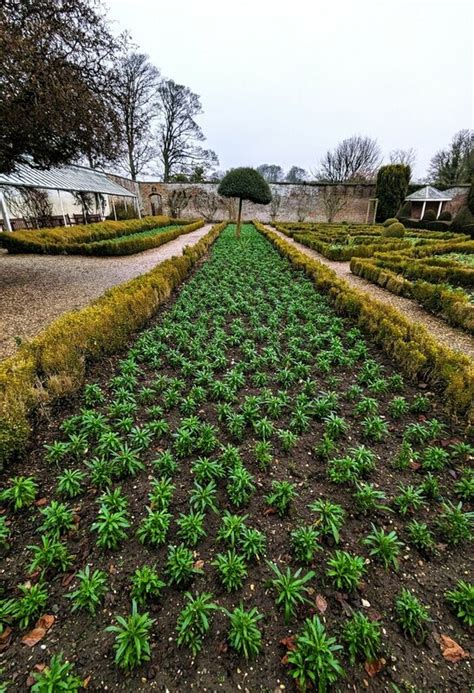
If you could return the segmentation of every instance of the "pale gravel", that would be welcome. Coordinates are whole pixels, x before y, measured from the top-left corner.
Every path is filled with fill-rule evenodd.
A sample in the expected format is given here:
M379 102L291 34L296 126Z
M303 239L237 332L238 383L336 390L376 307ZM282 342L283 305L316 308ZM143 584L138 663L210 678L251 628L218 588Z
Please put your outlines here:
M108 289L150 271L159 263L174 256L181 255L185 246L193 245L211 229L211 224L181 236L159 247L133 255L117 257L95 257L27 254L16 255L0 250L0 360L16 351L18 341L33 337L64 312L82 308L99 297Z
M423 325L433 338L445 346L463 354L474 360L474 339L469 335L461 330L449 325L443 320L426 311L422 306L410 299L398 296L358 276L351 273L349 262L330 261L324 256L278 231L271 226L267 226L268 229L310 257L314 258L332 269L340 277L356 288L367 293L382 303L397 309L414 322Z

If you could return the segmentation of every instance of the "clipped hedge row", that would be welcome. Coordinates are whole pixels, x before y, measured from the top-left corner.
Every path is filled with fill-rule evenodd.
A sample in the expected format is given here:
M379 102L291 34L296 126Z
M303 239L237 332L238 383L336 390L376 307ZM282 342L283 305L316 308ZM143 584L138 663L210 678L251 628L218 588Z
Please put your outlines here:
M260 222L254 222L255 227L276 246L280 253L289 259L292 264L303 270L311 277L318 289L327 292L337 311L353 318L408 376L424 380L442 388L447 410L450 414L465 418L468 423L474 423L474 364L468 357L458 354L435 341L423 327L409 320L398 311L353 288L344 280L339 278L336 273L325 265L303 253L273 232L268 230Z
M395 294L416 300L429 311L441 315L453 326L460 327L468 332L474 334L474 305L470 301L468 295L461 289L454 289L442 284L436 284L421 280L411 281L388 267L378 264L376 259L369 259L353 258L350 264L351 272Z
M375 243L358 243L342 245L333 245L323 240L318 239L311 234L301 234L293 234L293 238L300 243L320 253L328 259L334 261L347 261L354 257L371 257L377 252L382 250L384 251L399 250L411 247L410 241L401 240L378 236Z
M195 264L205 253L228 223L224 222L216 225L192 247L185 249L183 255L174 257L159 264L150 272L110 289L101 297L82 310L66 313L55 321L32 340L21 345L16 353L0 363L0 465L6 463L26 448L32 428L32 417L38 408L77 391L83 384L88 364L123 348L133 333L144 325L187 275Z
M154 229L172 225L189 225L194 220L173 220L169 217L162 216L122 221L107 221L94 224L36 230L8 232L0 232L0 246L13 253L42 253L59 254L73 252L71 248L75 246L103 241Z

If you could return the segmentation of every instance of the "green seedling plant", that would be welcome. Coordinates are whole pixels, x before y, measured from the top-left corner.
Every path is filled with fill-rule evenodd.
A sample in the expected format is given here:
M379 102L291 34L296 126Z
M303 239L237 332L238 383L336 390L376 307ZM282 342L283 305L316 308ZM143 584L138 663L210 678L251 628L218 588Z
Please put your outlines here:
M11 535L11 531L9 526L7 523L7 518L4 516L0 516L0 547L7 549L9 546L9 540Z
M398 556L403 545L394 530L387 532L382 528L378 530L372 523L372 532L364 539L362 543L369 548L369 555L381 561L386 569L392 568L398 570L399 567Z
M430 619L426 607L421 603L419 599L408 590L403 588L395 600L395 611L397 620L404 634L417 643L424 642L426 635L426 626Z
M371 662L377 660L381 652L381 625L376 621L372 620L358 610L345 624L343 630L343 638L346 644L350 662L353 666L357 661Z
M467 468L463 470L463 471L461 476L455 484L454 487L454 491L457 497L461 499L464 502L469 502L474 500L474 472L471 468Z
M435 539L433 534L428 527L427 524L413 519L412 521L408 523L406 527L410 542L420 551L427 555L433 554L437 552Z
M153 510L148 507L146 516L142 519L137 531L137 536L140 543L154 547L164 544L168 533L172 515L166 510Z
M413 513L422 508L426 503L422 487L415 487L410 484L405 485L401 484L399 486L399 493L393 500L394 505L400 515L405 516L410 513Z
M446 600L458 619L465 625L470 628L474 625L474 584L463 580L458 580L455 589L449 590L445 593Z
M139 606L143 606L151 599L155 600L159 598L166 584L165 582L161 580L156 570L156 566L145 565L137 568L131 578L131 597Z
M19 585L18 588L21 594L20 598L14 602L11 612L12 616L18 623L20 629L26 629L42 612L48 600L48 593L45 585L43 581L39 581L38 583L34 584L27 583Z
M149 641L150 631L155 621L149 617L148 613L139 614L136 601L132 601L132 608L130 616L126 617L118 615L115 618L117 625L108 626L105 630L116 635L114 644L115 654L115 662L121 669L132 670L144 662L149 661L151 656L151 650Z
M228 635L228 641L230 645L236 652L247 660L254 658L260 653L262 646L262 635L257 623L264 618L255 607L246 610L241 602L232 612L225 611L229 617L230 625Z
M442 504L442 509L438 521L438 526L442 534L446 539L449 544L454 546L471 541L472 537L472 527L474 519L474 512L470 511L464 511L462 501L455 505L451 501L447 501Z
M266 546L266 536L259 530L245 526L242 529L239 537L238 546L240 552L246 560L257 559L263 556Z
M246 506L249 502L251 497L256 489L253 476L246 468L243 464L238 464L233 469L229 476L229 480L227 486L227 494L232 504L238 508Z
M213 595L209 593L198 593L194 596L190 593L185 594L186 603L184 607L179 613L177 621L177 644L180 646L184 645L190 648L194 657L201 651L203 644L204 638L209 631L211 626L210 618L219 608L213 601Z
M197 482L195 482L190 495L190 503L191 507L194 511L204 513L210 510L218 514L218 509L216 503L217 488L214 481L209 481L207 484L203 485Z
M306 574L301 575L303 569L299 568L293 574L288 566L285 572L281 571L279 567L274 563L267 564L276 576L270 580L270 584L277 593L276 604L283 609L285 621L288 623L295 614L298 607L308 602L308 590L307 583L315 577L315 573L309 570Z
M166 477L162 477L161 479L153 479L151 482L151 489L148 496L150 507L155 510L167 510L169 506L175 490L175 486L170 479Z
M218 540L225 541L231 548L235 548L238 544L245 527L245 522L248 518L248 514L243 516L230 513L228 510L225 510L221 519L221 524L217 536Z
M296 489L295 485L287 481L272 481L272 492L265 497L266 503L277 511L280 517L283 517L288 514L292 502L296 496Z
M217 569L221 582L225 589L229 592L236 590L242 587L244 579L247 577L248 572L246 564L243 556L239 554L233 549L229 549L226 553L218 553L212 563Z
M37 492L37 485L34 477L15 476L9 479L10 486L3 490L0 494L0 501L9 505L14 511L18 511L31 505L35 500Z
M328 568L326 574L331 581L334 587L338 590L348 592L354 591L358 586L365 571L364 559L360 556L350 554L349 552L337 550L334 555L328 561Z
M81 610L87 610L91 615L95 615L107 591L107 576L104 571L96 569L91 573L89 565L87 565L84 570L78 572L76 576L78 583L77 589L65 596L72 600L72 611Z
M33 573L38 570L45 572L51 569L60 569L64 572L72 563L73 559L68 550L67 546L53 536L46 535L42 535L39 545L31 545L27 547L33 553L33 558L29 566L29 572Z
M196 575L203 573L201 569L195 566L195 562L193 554L191 550L183 544L180 545L170 545L168 549L168 554L166 564L166 572L170 584L175 584L179 587L188 585Z
M131 525L124 510L116 511L110 510L106 505L102 505L99 510L96 521L91 526L91 530L97 532L97 537L96 542L98 547L102 549L114 550L118 548L122 542L126 540Z
M389 509L384 503L386 499L385 493L375 488L376 487L372 484L360 481L356 483L356 489L353 495L356 507L358 511L365 515L369 515L375 512L388 511Z
M345 520L345 511L341 506L326 499L319 499L310 504L309 508L319 516L315 523L322 536L332 536L336 545L340 540L340 532Z
M152 460L152 465L155 471L163 477L167 478L171 478L175 475L178 470L178 465L173 456L172 451L167 450L162 453L156 459Z
M43 522L39 528L39 531L58 537L74 529L76 525L75 524L74 515L71 509L66 506L66 505L55 500L52 500L50 504L40 509L43 520Z
M291 667L291 675L295 680L300 690L307 690L312 687L322 693L329 690L338 679L344 675L344 671L337 657L337 653L342 650L342 646L338 645L334 637L328 635L324 626L316 615L310 619L306 619L303 629L297 636L295 642L295 648L288 652L287 660Z
M177 521L178 528L177 535L185 545L192 547L196 546L200 540L206 536L206 532L204 526L205 514L201 512L190 512L187 514L181 513Z
M296 561L306 564L310 564L313 560L316 553L322 547L318 544L319 532L312 526L302 526L295 529L291 532L291 543L292 553Z
M68 693L75 693L84 687L84 681L74 673L74 669L72 664L64 659L63 652L57 655L53 655L49 664L40 672L34 671L32 675L34 682L30 689L32 693L51 693L57 691L64 691Z
M81 494L86 477L85 473L78 469L66 469L58 478L57 493L62 496L70 499L75 498Z

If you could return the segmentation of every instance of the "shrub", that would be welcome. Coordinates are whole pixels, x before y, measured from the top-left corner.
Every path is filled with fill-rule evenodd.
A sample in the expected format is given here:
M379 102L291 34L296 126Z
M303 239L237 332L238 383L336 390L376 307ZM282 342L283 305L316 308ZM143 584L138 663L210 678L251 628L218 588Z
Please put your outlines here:
M424 215L421 220L423 222L427 221L429 222L436 221L436 212L433 210L430 209L426 210Z
M452 220L452 216L451 212L447 211L443 211L439 214L438 219L440 221L450 221Z
M393 224L398 222L398 219L395 217L390 217L383 222L383 227L387 228Z
M403 238L405 235L405 228L403 224L397 221L396 221L383 230L382 235L384 237Z
M468 207L464 205L457 213L452 222L451 227L452 230L460 231L464 230L466 226L474 224L474 213L470 211Z
M403 202L406 196L411 173L410 167L402 164L390 164L381 167L378 172L376 186L376 195L379 200L377 218L384 219L395 216Z

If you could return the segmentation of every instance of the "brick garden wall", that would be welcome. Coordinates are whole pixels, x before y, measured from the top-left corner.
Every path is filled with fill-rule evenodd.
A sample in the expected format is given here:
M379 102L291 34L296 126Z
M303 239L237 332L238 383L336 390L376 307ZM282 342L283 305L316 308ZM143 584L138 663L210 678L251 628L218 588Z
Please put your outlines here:
M309 184L304 185L286 184L271 184L274 202L267 206L244 202L243 207L243 218L248 219L257 219L266 223L273 218L290 221L327 221L329 209L337 208L332 220L338 221L365 222L368 214L369 221L373 221L373 199L375 195L375 184L356 185L352 184L343 185ZM169 197L176 191L185 191L188 202L180 215L184 217L203 216L218 221L234 217L236 212L236 203L232 200L226 200L217 196L218 184L210 183L195 184L183 183L139 182L139 186L142 209L145 214L157 213L170 214ZM123 184L120 179L116 178L117 182Z

